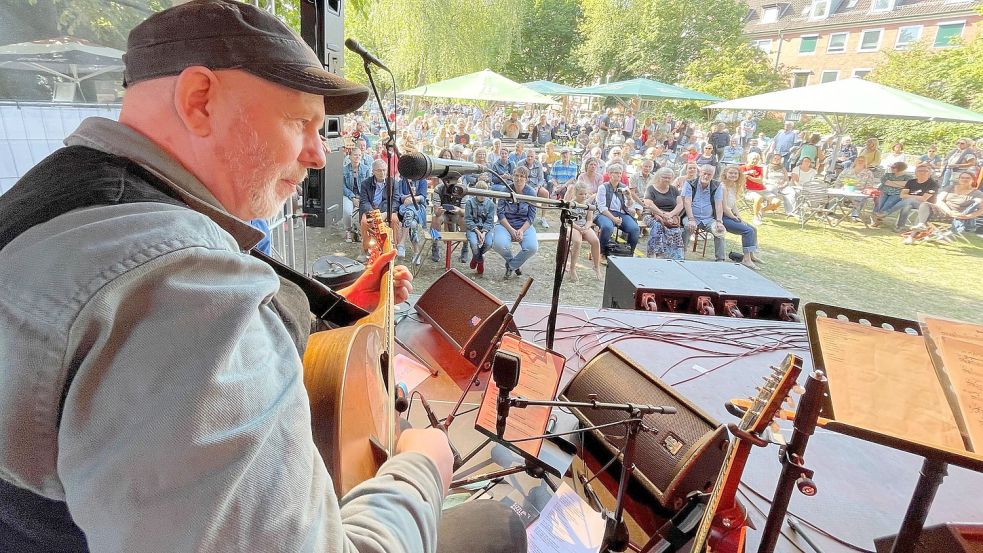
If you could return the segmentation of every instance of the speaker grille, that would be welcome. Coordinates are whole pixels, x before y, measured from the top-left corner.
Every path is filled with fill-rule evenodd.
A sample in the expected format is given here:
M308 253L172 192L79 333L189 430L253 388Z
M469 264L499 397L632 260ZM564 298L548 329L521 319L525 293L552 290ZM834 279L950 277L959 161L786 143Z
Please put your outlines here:
M591 360L570 383L563 396L570 401L587 401L590 394L596 394L598 401L618 403L643 403L676 407L678 413L671 415L652 414L644 417L644 424L655 432L642 432L636 443L636 474L640 483L666 507L677 508L678 500L691 491L711 487L722 465L727 441L725 430L719 424L672 390L669 386L649 374L618 350L609 347ZM584 424L593 426L624 420L627 414L617 411L584 409L574 411ZM624 444L623 427L615 426L595 434L612 455L617 453Z

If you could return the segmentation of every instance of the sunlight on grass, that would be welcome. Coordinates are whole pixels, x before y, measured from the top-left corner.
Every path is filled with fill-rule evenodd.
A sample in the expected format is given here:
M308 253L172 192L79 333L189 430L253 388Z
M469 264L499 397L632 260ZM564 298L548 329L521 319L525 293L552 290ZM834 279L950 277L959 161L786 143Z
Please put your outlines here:
M803 303L814 301L890 315L914 318L919 311L983 323L983 291L977 278L983 257L983 239L969 234L970 245L963 242L904 245L900 236L890 230L865 228L858 223L845 222L833 228L812 221L802 230L796 220L773 214L759 228L759 242L766 262L761 265L761 273L800 296ZM739 243L729 234L728 248L739 252Z

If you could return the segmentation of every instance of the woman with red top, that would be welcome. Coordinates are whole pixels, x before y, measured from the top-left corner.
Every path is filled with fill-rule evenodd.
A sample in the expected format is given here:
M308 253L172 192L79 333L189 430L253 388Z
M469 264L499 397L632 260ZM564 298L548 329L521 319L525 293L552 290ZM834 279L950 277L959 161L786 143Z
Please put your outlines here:
M745 197L753 202L754 216L759 220L760 205L763 200L762 192L766 190L763 182L764 172L761 162L760 154L753 152L749 154L747 163L738 168L744 176L745 187Z

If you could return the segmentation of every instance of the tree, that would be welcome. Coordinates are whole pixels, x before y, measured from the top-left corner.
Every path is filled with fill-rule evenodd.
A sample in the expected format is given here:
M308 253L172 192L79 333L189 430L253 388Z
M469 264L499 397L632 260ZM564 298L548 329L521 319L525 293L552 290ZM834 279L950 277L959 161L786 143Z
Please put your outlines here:
M775 70L767 56L759 49L745 41L715 51L713 55L702 56L690 62L686 68L681 85L726 99L732 99L779 90L787 87L788 77L784 69ZM698 117L703 104L687 103L680 110L693 117Z
M983 113L983 91L980 84L983 80L983 65L979 60L983 59L983 35L951 48L939 49L930 48L928 44L920 43L904 51L887 53L885 62L875 68L867 78L875 82L977 111ZM977 136L983 133L980 125L945 123L934 123L922 121L871 120L859 129L859 136L876 136L887 142L899 141L909 146L909 150L922 149L936 142L943 152L960 136Z
M346 35L353 37L379 56L394 72L398 86L402 89L486 69L501 71L506 65L518 32L517 22L521 11L521 0L508 0L481 2L470 0L375 0L367 4L364 11L351 10L346 13ZM364 76L360 69L361 62L356 56L346 52L347 78L365 81ZM453 16L453 26L448 25L449 16Z
M584 40L577 52L582 65L588 73L604 79L619 80L623 78L647 75L654 79L671 83L679 82L684 76L686 67L693 61L706 56L714 56L716 51L743 43L743 19L747 12L747 5L738 0L692 0L685 2L674 0L583 0L583 15L579 30ZM632 23L628 33L618 25L626 20Z
M573 83L581 82L583 71L573 57L573 52L579 41L579 35L575 32L580 14L580 8L577 0L532 0L524 4L520 27L516 43L505 69L507 75L519 82L526 82L540 79Z

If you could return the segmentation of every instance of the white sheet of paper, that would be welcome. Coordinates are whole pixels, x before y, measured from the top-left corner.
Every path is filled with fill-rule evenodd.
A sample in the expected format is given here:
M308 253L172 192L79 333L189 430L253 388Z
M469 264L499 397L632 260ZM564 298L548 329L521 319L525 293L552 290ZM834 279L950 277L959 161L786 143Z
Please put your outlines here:
M529 553L598 553L604 534L605 522L600 513L595 512L567 483L562 483L554 495L542 510L539 518L527 530Z
M394 360L394 376L397 383L401 382L406 384L409 393L411 393L423 382L432 375L430 370L425 366L413 359L402 354L396 353Z

